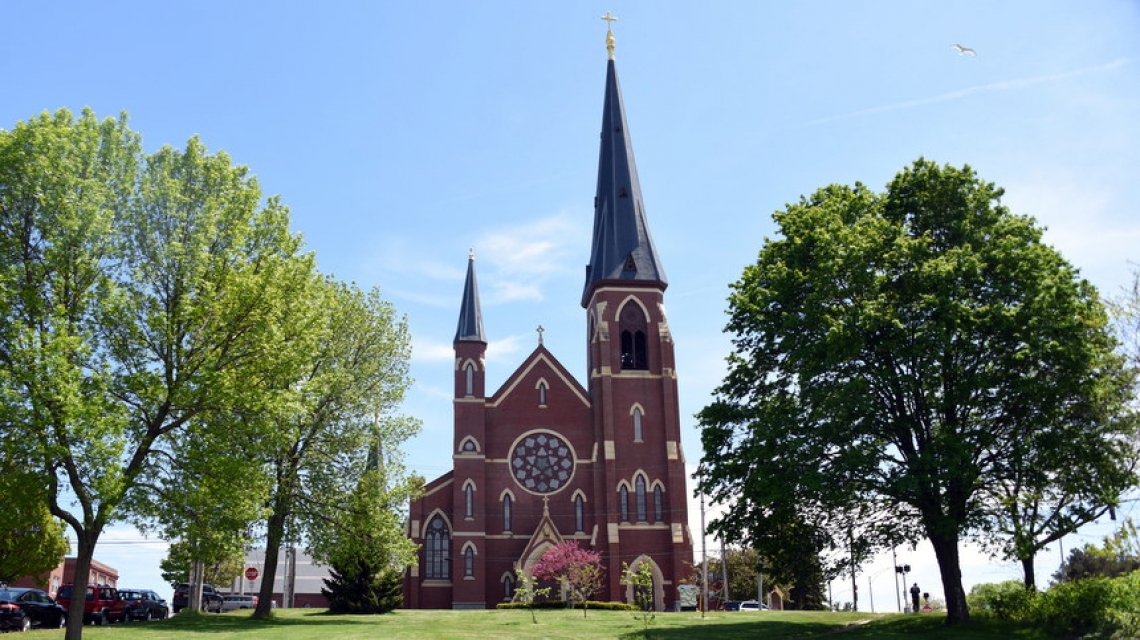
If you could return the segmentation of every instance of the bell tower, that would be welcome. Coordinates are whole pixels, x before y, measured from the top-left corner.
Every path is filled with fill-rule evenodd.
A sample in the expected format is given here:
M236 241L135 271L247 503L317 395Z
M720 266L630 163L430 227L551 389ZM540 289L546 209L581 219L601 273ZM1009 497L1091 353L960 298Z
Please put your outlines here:
M485 356L487 346L475 272L474 251L470 253L456 334L453 342L455 354L454 389L454 439L452 453L455 480L452 484L452 544L450 554L453 608L484 608L485 594L481 584L464 578L485 575L485 539L480 535L486 524L486 496L489 491L485 464L487 443L486 423Z
M673 341L665 314L664 295L668 283L648 226L613 53L614 39L611 29L607 34L608 61L605 89L591 253L581 303L586 310L589 381L596 441L600 444L601 459L595 469L598 521L606 523L595 545L605 551L611 593L619 590L622 564L652 563L655 580L655 599L660 609L676 601L678 583L691 571L692 543L687 521L687 490L682 450Z

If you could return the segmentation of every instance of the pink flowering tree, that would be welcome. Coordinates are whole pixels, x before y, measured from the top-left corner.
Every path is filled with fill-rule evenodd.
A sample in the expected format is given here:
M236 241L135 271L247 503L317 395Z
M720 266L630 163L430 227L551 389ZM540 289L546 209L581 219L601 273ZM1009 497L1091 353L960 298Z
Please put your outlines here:
M588 598L602 587L604 574L600 553L583 548L575 541L566 541L549 548L531 569L533 575L541 579L559 581L568 590L571 601L581 602L585 618Z

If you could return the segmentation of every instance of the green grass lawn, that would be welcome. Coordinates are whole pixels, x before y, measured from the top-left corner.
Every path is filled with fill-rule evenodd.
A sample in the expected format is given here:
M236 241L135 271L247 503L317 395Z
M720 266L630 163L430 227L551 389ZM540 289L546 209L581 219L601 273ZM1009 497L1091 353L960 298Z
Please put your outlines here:
M121 624L105 627L85 627L84 638L127 640L280 640L331 640L409 638L619 638L630 639L651 638L688 640L834 637L838 632L839 638L935 638L961 640L997 638L1041 639L1049 637L1037 632L980 620L965 627L946 628L943 616L820 612L732 612L711 614L702 620L697 613L658 613L648 629L629 612L590 611L585 619L580 610L537 610L538 624L533 624L528 611L400 611L380 616L328 615L316 609L277 610L274 620L253 620L246 611L217 615L183 615L161 622ZM62 631L34 631L33 637L62 637Z

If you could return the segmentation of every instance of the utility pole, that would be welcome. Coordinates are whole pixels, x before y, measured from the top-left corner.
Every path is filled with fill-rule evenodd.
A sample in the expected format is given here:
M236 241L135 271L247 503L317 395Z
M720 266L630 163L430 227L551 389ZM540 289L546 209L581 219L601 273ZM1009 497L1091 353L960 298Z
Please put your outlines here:
M727 565L727 558L725 542L722 536L721 541L721 564L722 574L723 596L722 603L730 601Z
M858 611L858 598L856 576L856 561L853 534L852 530L849 526L849 546L851 553L851 575L852 585L853 611Z
M702 578L701 617L706 617L708 593L707 555L705 523L705 504L703 488L700 494L701 526L702 560ZM703 482L703 466L701 476Z
M765 600L763 596L762 559L758 548L757 550L757 569L758 583L757 600L761 605L765 604Z
M871 576L868 576L868 593L870 609L871 614L875 612L873 600L873 589L872 580Z
M898 578L899 575L896 552L896 548L892 547L892 563L895 568L894 578L894 582L896 597L896 602L899 614L902 612L901 598L900 598Z

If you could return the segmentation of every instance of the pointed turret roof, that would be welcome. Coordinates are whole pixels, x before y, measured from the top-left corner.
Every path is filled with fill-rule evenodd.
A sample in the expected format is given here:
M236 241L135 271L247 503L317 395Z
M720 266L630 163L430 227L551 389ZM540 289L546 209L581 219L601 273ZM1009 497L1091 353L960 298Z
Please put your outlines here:
M637 171L614 61L612 55L608 62L599 161L592 248L581 305L587 306L593 289L599 282L608 280L653 282L665 289L668 281L658 257L646 220Z
M487 342L484 331L483 322L474 265L474 253L470 252L468 267L456 334L454 340L456 342L464 341Z

